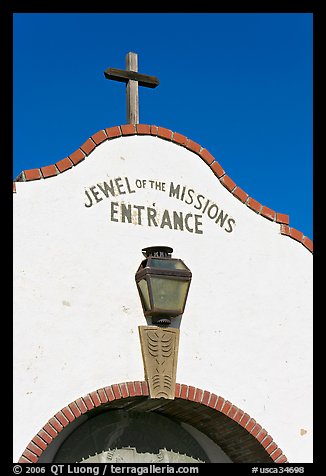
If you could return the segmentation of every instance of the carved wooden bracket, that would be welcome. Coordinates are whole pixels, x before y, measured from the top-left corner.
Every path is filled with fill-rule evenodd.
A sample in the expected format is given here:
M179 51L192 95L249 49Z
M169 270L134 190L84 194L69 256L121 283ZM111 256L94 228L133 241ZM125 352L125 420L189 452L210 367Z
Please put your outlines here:
M145 379L148 385L150 398L158 398L175 399L175 394L176 375L179 341L179 329L175 328L163 328L155 326L138 326L145 374Z

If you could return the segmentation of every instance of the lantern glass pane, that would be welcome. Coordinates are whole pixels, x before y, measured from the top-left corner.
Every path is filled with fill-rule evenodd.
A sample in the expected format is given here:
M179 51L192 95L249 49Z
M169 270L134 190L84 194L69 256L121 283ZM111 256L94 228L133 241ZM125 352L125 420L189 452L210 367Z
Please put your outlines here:
M154 308L164 311L171 311L173 315L177 315L182 314L185 303L185 301L189 285L189 281L187 280L174 279L170 277L159 276L161 277L151 276L151 282L153 298Z
M168 259L151 259L150 264L151 267L155 268L159 268L175 270L183 270L188 269L180 260Z
M146 311L150 310L150 301L148 287L147 282L145 279L141 279L137 284L141 293L143 304Z

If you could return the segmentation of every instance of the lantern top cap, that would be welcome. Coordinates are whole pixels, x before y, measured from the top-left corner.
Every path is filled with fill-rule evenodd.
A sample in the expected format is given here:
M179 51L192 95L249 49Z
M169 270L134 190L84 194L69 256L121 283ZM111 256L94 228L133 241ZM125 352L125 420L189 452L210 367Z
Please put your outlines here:
M173 250L171 247L163 246L150 246L152 247L147 247L142 249L143 254L146 258L151 257L171 257Z

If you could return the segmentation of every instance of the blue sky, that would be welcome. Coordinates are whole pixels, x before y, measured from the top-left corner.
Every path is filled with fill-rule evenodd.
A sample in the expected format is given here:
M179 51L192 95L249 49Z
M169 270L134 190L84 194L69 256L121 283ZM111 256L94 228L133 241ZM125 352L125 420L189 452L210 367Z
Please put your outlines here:
M183 134L208 149L232 179L252 197L273 210L290 215L290 225L313 240L313 104L313 61L312 57L313 17L312 13L15 13L13 25L13 109L14 145L13 178L23 170L41 167L57 162L76 150L90 136L101 129L126 123L125 84L105 79L103 71L109 67L125 69L125 55L130 51L138 53L139 72L159 77L160 85L155 89L139 87L140 123L158 125Z

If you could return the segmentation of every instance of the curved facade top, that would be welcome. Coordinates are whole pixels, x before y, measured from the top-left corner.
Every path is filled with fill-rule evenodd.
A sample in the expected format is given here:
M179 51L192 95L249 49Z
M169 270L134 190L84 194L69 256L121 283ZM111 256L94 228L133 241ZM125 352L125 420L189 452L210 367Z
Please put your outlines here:
M218 161L212 156L208 150L204 148L199 144L179 133L163 127L153 125L137 124L128 124L103 129L92 135L89 139L70 155L54 164L39 168L22 171L15 181L29 181L52 177L64 172L75 166L82 161L102 142L123 136L136 135L147 135L156 136L171 141L188 149L197 154L201 159L205 161L222 184L238 199L256 213L270 220L280 224L281 233L299 242L313 253L313 241L298 230L289 226L289 215L277 212L259 202L249 195L228 176ZM14 192L16 191L15 182L14 183Z
M59 453L71 456L70 442L92 426L98 415L103 429L115 411L133 429L137 419L133 412L154 413L147 418L141 414L141 421L178 421L180 434L189 433L197 453L177 445L168 449L172 454L181 453L203 460L202 452L220 461L227 458L234 462L312 462L312 241L290 226L288 215L272 210L252 198L233 181L208 150L182 135L162 127L141 124L116 126L98 131L73 153L52 165L22 172L14 183L13 209L14 359L14 461L56 461ZM175 399L149 398L138 331L145 321L135 281L135 274L143 258L142 249L151 246L173 247L173 257L181 259L193 273L184 314L176 318L180 324L177 361ZM120 441L116 432L112 447L86 446L77 455L80 461L98 454L109 458L115 448L136 447L136 454L158 454L157 448L136 446L139 441Z

